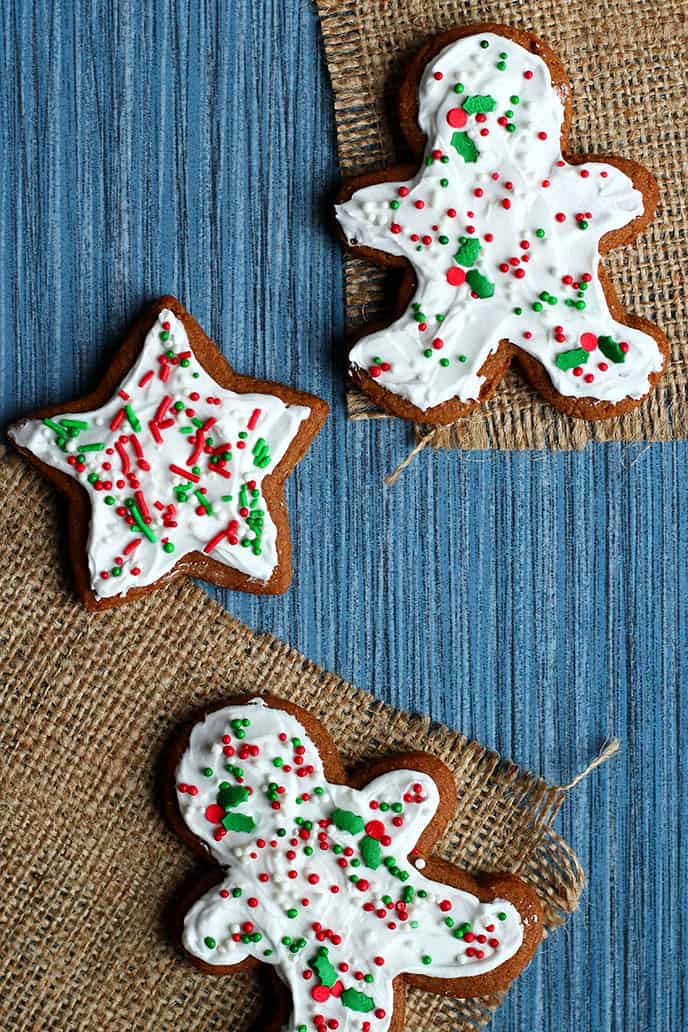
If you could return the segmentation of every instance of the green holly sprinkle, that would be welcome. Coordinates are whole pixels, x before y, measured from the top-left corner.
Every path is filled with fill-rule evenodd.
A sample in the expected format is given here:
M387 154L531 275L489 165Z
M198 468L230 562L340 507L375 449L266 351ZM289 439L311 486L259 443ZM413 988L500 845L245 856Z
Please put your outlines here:
M363 819L358 815L353 812L338 808L331 813L331 819L334 825L340 830L346 831L352 834L359 834L365 827Z

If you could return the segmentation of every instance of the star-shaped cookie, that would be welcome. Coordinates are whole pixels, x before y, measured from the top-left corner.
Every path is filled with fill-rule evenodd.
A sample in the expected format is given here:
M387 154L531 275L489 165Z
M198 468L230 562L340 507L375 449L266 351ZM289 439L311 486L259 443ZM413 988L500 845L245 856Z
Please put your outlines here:
M492 395L514 357L529 381L552 405L571 415L592 420L618 415L641 403L661 375L669 351L665 336L654 324L625 312L600 261L600 254L631 240L651 219L657 200L657 185L646 168L622 158L590 158L565 152L572 111L570 83L556 54L529 33L496 25L481 25L452 30L426 44L412 63L400 92L400 124L416 162L346 181L336 212L347 245L357 254L404 271L394 323L370 326L349 352L352 379L381 407L394 414L428 423L448 423L465 415Z
M232 589L273 594L285 592L291 579L291 548L283 482L305 452L327 416L326 402L294 389L238 375L193 318L175 298L167 296L152 304L132 328L96 391L70 405L45 408L14 424L9 437L31 463L66 495L68 544L78 594L88 608L97 610L121 604L185 573Z

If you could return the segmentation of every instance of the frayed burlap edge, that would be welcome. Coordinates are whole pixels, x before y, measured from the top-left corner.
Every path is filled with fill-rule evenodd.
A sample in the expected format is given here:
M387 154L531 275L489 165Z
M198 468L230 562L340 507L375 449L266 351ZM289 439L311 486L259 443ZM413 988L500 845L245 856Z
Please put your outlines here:
M55 494L24 464L13 457L0 463L3 623L0 627L2 726L0 733L0 831L7 873L0 905L4 947L0 952L0 1026L16 1030L149 1029L164 1032L185 1028L247 1030L260 1002L257 983L248 976L209 978L187 965L166 930L164 907L193 867L192 859L163 823L155 776L161 750L175 727L193 711L241 691L270 691L309 708L327 725L347 762L353 764L397 750L420 747L437 755L451 768L457 780L457 811L438 852L474 872L502 869L520 872L535 888L543 904L546 932L556 929L578 905L585 878L574 852L552 827L567 790L551 785L462 735L423 717L398 711L320 668L270 634L256 634L230 616L193 583L185 579L128 606L96 614L87 612L72 596L64 568L59 510ZM472 1001L450 1000L411 990L405 1027L418 1032L467 1032L485 1024L501 1000L498 996Z
M650 6L623 0L572 0L564 7L555 0L492 4L455 0L317 0L328 67L332 83L340 164L344 176L384 166L404 156L393 136L390 116L399 80L408 57L429 37L455 24L490 19L518 25L543 36L561 55L570 72L576 95L571 146L584 152L621 152L652 167L660 182L660 207L655 220L637 244L607 256L606 263L629 308L656 320L669 333L673 358L659 386L646 404L620 418L590 423L561 414L540 399L516 373L510 370L494 397L470 416L446 428L415 427L416 439L438 448L580 450L593 441L663 441L685 437L688 424L687 371L683 351L688 319L683 272L688 254L686 175L688 147L685 134L677 132L685 96L680 48L671 45L687 9L684 0L668 0L658 20ZM385 272L349 254L345 259L346 325L350 333L387 313ZM389 419L358 388L347 389L347 409L352 420ZM649 122L634 118L648 100L643 74L652 81L653 117ZM628 63L614 59L620 51L630 58ZM628 76L628 64L642 72Z

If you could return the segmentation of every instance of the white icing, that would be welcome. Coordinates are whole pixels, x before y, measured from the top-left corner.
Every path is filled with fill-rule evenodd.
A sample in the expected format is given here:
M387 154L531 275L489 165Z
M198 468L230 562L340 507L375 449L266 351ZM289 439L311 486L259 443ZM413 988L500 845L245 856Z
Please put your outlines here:
M484 379L478 371L505 338L541 362L559 394L613 402L641 398L649 391L649 374L661 370L663 357L653 336L615 321L610 313L598 274L600 239L609 231L623 227L643 212L643 197L624 173L608 163L566 164L559 147L564 108L545 62L509 39L489 33L462 38L441 51L426 67L419 88L419 123L428 138L426 158L439 150L448 162L436 158L405 183L386 182L361 189L335 211L349 243L408 258L418 279L414 300L427 318L421 331L412 307L387 328L362 338L349 353L352 366L370 371L380 385L425 410L454 398L464 402L477 399ZM621 361L612 361L596 347L568 371L555 362L560 353L579 348L583 333L629 345ZM492 298L473 298L468 282L454 286L446 280L448 271L476 269L495 286ZM472 113L461 128L449 124L448 114L477 96L492 96L497 106L480 121ZM482 248L474 265L460 266L455 259L462 237L478 240ZM451 143L456 132L465 134L479 152L476 161L466 162ZM577 284L584 275L591 278L583 292L561 282L569 274ZM497 120L508 111L517 131L510 132ZM587 228L581 229L575 215L588 213ZM555 305L538 298L542 291L558 299ZM566 305L565 300L585 302L584 310ZM439 337L444 346L436 350L431 342ZM543 303L543 312L533 311L533 303ZM556 340L559 325L566 340Z
M294 1011L285 1029L295 1032L302 1026L313 1032L315 1014L339 1021L340 1032L360 1032L364 1019L375 1032L387 1032L392 1016L392 978L403 972L422 973L445 979L477 975L491 971L515 955L523 940L523 923L514 905L500 898L483 904L473 895L425 878L413 850L420 835L437 811L439 796L434 780L422 771L394 770L359 790L326 782L320 754L297 719L258 700L247 705L226 707L195 726L176 772L179 805L184 821L227 872L224 881L196 901L186 916L183 935L184 948L210 965L234 965L250 955L274 966L291 991ZM310 993L321 981L316 973L304 980L319 947L324 946L344 990L354 989L371 998L376 1009L357 1013L335 994L319 1002ZM381 842L381 858L393 857L397 874L383 863L371 870L362 859L361 845L366 831L351 832L326 823L338 808L362 817L362 822L381 821L391 841ZM252 794L226 811L252 818L256 825L249 831L229 831L219 842L215 838L218 814L206 809L217 802L220 783L244 785ZM260 941L234 941L249 921ZM409 888L414 890L403 920L395 906ZM274 794L281 807L275 811L266 791L271 783L285 790ZM401 800L402 812L371 807L371 802L395 804ZM259 755L238 758L241 746L258 747ZM454 935L465 921L471 924L468 941ZM239 740L231 721L250 720ZM312 927L318 921L329 937L319 942ZM303 763L295 765L295 739L303 746ZM349 880L352 873L369 882L362 890ZM302 938L307 943L292 951L290 946ZM328 849L320 849L318 835L323 835ZM335 853L335 847L351 850L350 854ZM238 763L244 772L238 777L233 769ZM297 769L307 769L307 776L298 776ZM312 822L310 830L296 820ZM357 972L373 980L356 979ZM310 799L296 803L306 792ZM372 902L374 912L362 908Z
M76 478L87 491L92 505L87 551L92 588L102 598L126 594L132 587L149 585L165 575L186 554L205 551L219 534L233 526L232 536L225 534L207 555L261 582L269 580L277 563L277 531L262 494L262 481L279 465L310 409L288 404L269 394L239 394L219 386L201 366L190 349L184 324L170 311L163 308L147 336L142 351L112 399L93 412L56 414L49 425L39 420L22 421L10 430L14 441L51 466ZM213 472L212 455L202 449L197 459L191 462L196 447L193 434L199 429L191 420L214 421L203 437L210 450L229 442L232 458L219 462L224 474ZM139 527L126 524L127 502L136 502L139 512L142 497L150 515L149 531L155 540L151 542ZM134 432L127 416L117 427L118 415L128 403L141 427ZM270 461L257 467L256 444L261 438L267 446ZM170 352L188 356L169 366L167 375L161 357ZM151 427L165 397L172 401L159 422L156 436ZM88 424L70 439L65 419ZM68 460L82 455L85 459L81 471ZM207 512L196 492L201 490L211 512ZM82 450L92 444L104 444L103 450ZM88 476L95 476L109 488L90 482ZM137 538L141 542L128 554L126 549ZM60 426L65 434L62 448L58 442ZM181 413L173 409L176 402L185 403ZM175 546L173 551L165 551L164 540ZM262 531L254 516L262 512ZM134 437L144 458L136 452ZM195 469L192 480L184 474ZM182 471L174 474L172 464ZM160 340L166 331L170 339Z

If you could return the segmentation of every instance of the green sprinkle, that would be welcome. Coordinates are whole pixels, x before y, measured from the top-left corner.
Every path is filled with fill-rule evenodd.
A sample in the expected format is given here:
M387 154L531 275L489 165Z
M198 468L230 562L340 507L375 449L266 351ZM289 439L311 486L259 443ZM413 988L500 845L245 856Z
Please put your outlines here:
M489 113L494 111L497 105L495 99L489 95L479 95L466 98L463 106L463 110L470 115L481 113Z
M458 82L454 87L454 92L458 94L460 94L464 92L464 86L462 83Z
M227 831L234 831L242 833L248 833L254 830L255 826L255 821L251 816L233 812L230 812L225 815L221 822Z
M422 963L427 966L431 964L432 960L431 956L427 955L423 955L422 958Z
M216 948L216 941L212 936L208 936L204 938L204 943L208 949L212 950Z
M445 245L449 243L449 238L445 235L440 235L438 238L439 243Z
M212 508L210 503L206 497L199 488L194 493L200 504L205 510L208 514L212 514Z
M208 778L213 776L213 769L209 767L205 767L207 768L203 768L201 772L203 776L208 777Z
M298 912L297 908L289 908L286 912L286 916L291 919L293 919L297 917L298 916Z
M391 201L389 206L392 210L396 210L400 207L400 202L397 200L392 200L394 201Z
M477 294L479 298L484 299L491 298L494 294L494 284L476 269L470 269L466 276L466 279L473 292Z
M512 95L510 98L510 102L515 105L519 105L520 99L518 95Z
M352 988L347 988L342 993L340 999L342 1004L349 1009L361 1013L366 1013L372 1011L375 1007L375 1003L371 997L359 991Z
M104 497L104 503L110 506L114 504L115 504L116 500L113 496L109 495Z
M359 834L365 827L363 819L359 815L347 810L337 808L332 812L331 817L332 822L339 830L343 830L353 834Z
M376 870L382 863L381 847L378 840L370 836L366 835L361 840L359 846L364 865L372 870Z
M507 914L503 912L499 912L497 915L498 920L503 921L507 920Z
M449 184L449 180L446 178L441 178L440 181L440 185L444 188L446 188Z
M325 947L320 947L315 957L309 961L310 967L316 972L322 984L329 988L337 981L337 974L336 970L328 958L328 949Z
M505 128L507 132L512 133L516 132L516 126L512 123L508 123Z
M518 316L522 315L523 314L523 310L521 307L518 307L514 308L513 313Z
M621 350L620 343L615 341L611 336L600 336L598 339L598 345L601 351L607 359L617 364L626 362L626 353Z
M127 418L134 432L139 432L141 429L141 424L132 407L131 404L127 404L124 409Z
M174 552L175 548L174 544L168 541L163 544L163 550L168 554Z
M536 230L536 236L541 239L545 237L545 231L543 228L539 228L537 229Z
M451 364L450 363L449 359L445 358L441 358L439 361L440 366L445 367L449 366Z
M467 238L463 240L459 249L454 256L455 261L459 264L465 267L473 266L477 260L482 248L480 243L477 239Z
M480 47L483 49L486 49L490 46L489 41L483 39L480 43Z
M502 71L506 70L507 64L503 61L499 61L496 65L496 66L498 70Z
M589 353L582 348L575 348L558 354L555 359L556 366L563 371L567 371L571 369L587 363L589 358Z
M231 809L245 802L249 797L248 789L244 786L235 785L221 788L217 800L218 804L225 809Z
M464 364L467 360L467 356L463 354L458 356L458 361Z
M469 136L465 131L455 131L451 138L451 145L463 159L467 163L475 163L479 155L477 148Z

